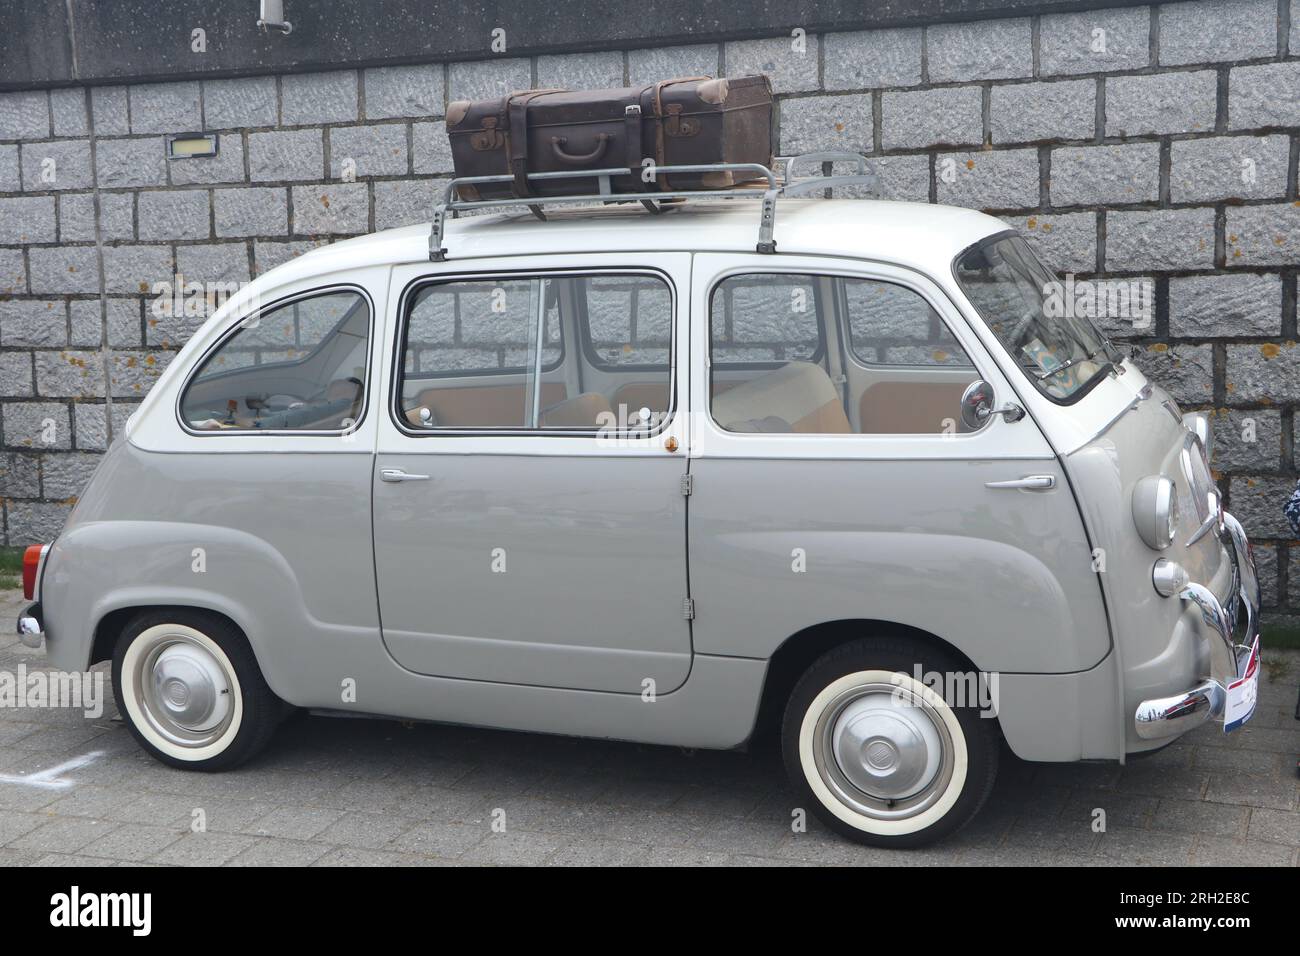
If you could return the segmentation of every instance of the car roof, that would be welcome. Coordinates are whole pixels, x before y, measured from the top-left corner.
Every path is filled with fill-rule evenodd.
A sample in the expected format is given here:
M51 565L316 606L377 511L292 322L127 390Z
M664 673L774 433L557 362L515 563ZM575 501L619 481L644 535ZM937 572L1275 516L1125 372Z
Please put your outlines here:
M447 219L444 242L448 264L475 258L562 253L640 251L753 252L758 238L760 205L754 200L687 201L656 216L635 203L605 207L554 207L546 209L547 221L540 221L524 209ZM959 252L979 240L1008 228L1004 222L974 210L923 203L867 200L778 199L774 232L778 253L822 254L888 261L926 271L946 269ZM273 270L278 280L288 281L347 268L429 261L429 227L428 223L375 233L315 249Z

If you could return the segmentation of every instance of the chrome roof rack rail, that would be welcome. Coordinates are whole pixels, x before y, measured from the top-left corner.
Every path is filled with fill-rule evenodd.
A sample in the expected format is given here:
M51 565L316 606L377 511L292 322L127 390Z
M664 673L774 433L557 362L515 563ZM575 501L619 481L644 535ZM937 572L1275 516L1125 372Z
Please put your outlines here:
M627 168L531 173L526 177L531 181L566 179L596 179L598 193L542 197L511 197L482 200L460 199L461 187L514 182L512 175L458 177L448 182L441 200L434 208L429 241L430 261L445 261L448 255L443 245L447 212L493 208L526 207L544 221L544 206L638 202L652 212L663 212L662 200L719 199L758 199L761 203L759 233L755 248L759 253L774 254L777 247L773 236L777 199L779 195L796 196L843 185L875 185L875 177L867 171L865 158L856 153L827 151L812 153L786 159L786 179L780 184L771 169L764 165L727 163L692 165L648 166L635 170ZM681 190L629 193L617 193L612 190L611 177L641 175L725 172L747 174L752 178L731 189ZM837 161L857 162L857 175L821 175L794 181L790 174L797 163L827 163Z

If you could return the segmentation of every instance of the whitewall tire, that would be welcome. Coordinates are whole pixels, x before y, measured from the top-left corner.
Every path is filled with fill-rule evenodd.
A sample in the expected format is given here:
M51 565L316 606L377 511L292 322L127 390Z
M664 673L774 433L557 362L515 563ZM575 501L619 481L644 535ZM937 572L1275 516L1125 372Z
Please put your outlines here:
M918 664L922 673L967 673L949 655L908 638L887 637L855 641L829 651L810 666L792 692L783 722L782 749L794 791L825 824L854 840L878 846L908 847L928 844L955 832L977 813L993 787L1000 741L995 719L980 716L977 706L956 706L914 676Z
M265 683L246 637L227 621L212 614L184 609L146 611L131 621L120 636L113 656L113 679L119 707L138 742L155 757L172 766L200 770L224 770L244 762L267 743L285 708Z

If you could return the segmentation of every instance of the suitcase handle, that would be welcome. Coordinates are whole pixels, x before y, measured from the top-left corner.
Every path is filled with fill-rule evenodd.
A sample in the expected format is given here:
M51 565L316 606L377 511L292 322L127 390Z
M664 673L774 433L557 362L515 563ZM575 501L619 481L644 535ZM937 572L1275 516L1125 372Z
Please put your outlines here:
M596 137L596 145L590 152L583 154L575 154L569 153L563 148L567 143L567 138L560 136L551 136L551 145L553 153L558 160L571 165L587 165L599 159L604 153L611 138L608 133L599 133Z

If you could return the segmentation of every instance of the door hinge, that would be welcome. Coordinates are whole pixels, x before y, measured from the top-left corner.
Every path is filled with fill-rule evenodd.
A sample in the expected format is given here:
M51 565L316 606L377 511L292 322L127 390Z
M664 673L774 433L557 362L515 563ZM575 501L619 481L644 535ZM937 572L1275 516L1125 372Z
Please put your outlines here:
M683 615L686 620L693 620L695 616L695 607L693 599L687 597L683 602Z
M681 494L684 496L690 496L693 492L693 475L688 473L681 476Z

